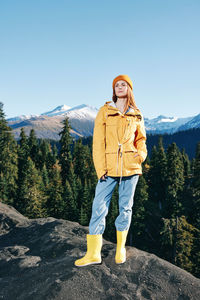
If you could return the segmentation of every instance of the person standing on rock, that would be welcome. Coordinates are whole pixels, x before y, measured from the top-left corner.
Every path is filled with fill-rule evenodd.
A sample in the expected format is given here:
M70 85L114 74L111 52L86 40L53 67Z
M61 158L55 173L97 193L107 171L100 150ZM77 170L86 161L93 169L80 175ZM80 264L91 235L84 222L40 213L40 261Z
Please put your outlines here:
M115 258L115 263L120 264L126 262L126 252L125 245L127 236L131 221L134 194L139 177L142 173L142 163L146 158L147 154L146 141L146 135L143 117L140 111L136 106L133 94L133 84L128 75L119 75L113 81L113 94L112 101L108 101L100 109L95 120L93 139L93 159L98 179L92 207L92 214L89 225L89 234L87 234L87 251L84 257L75 261L75 265L79 267L88 265L101 263L102 235L105 229L105 218L108 212L112 194L117 183L119 184L118 188L119 194L119 214L115 221L117 240L117 246Z

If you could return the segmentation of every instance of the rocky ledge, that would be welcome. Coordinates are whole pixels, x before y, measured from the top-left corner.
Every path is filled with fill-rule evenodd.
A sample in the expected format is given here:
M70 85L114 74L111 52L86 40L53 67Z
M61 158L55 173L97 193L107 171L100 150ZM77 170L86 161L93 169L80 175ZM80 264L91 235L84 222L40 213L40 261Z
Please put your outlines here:
M86 249L86 236L89 228L81 226L77 223L55 218L28 219L23 216L12 207L4 204L0 203L0 299L7 300L49 300L54 299L59 300L88 299L93 300L98 299L105 300L117 299L146 300L146 299L157 300L163 299L170 300L199 300L200 280L189 273L154 255L137 249L133 247L127 247L127 262L121 265L116 265L114 259L116 245L105 240L102 249L102 264L78 268L74 266L74 261L85 253Z

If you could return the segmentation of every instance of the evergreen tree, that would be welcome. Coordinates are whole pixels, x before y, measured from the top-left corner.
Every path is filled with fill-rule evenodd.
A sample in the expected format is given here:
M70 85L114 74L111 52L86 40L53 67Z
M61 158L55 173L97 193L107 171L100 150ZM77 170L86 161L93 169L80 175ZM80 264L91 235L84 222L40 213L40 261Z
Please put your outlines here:
M164 258L182 268L190 272L192 271L193 265L191 259L191 255L194 239L194 234L195 228L190 224L186 220L185 216L178 217L178 224L176 218L172 218L168 219L163 218L163 227L161 231L162 249L165 254ZM176 242L176 247L173 246ZM176 253L173 253L175 249Z
M194 209L195 207L193 216L194 220L192 223L195 227L199 229L200 227L200 141L197 145L196 150L195 163L194 170L194 174L192 182L193 197Z
M166 186L167 168L167 160L166 155L164 150L162 137L160 137L158 141L158 164L159 162L160 173L158 174L159 178L159 180L157 188L158 189L159 207L160 208L162 209L163 205L164 204L166 195L165 194L166 190Z
M95 174L95 171L93 167L92 155L88 146L82 144L82 140L80 139L77 141L76 141L74 145L73 158L74 171L77 177L78 176L81 180L81 181L83 185L86 179L87 181L94 178Z
M49 174L50 182L48 186L47 192L47 196L46 209L48 213L48 217L49 216L57 218L64 218L64 216L66 212L66 203L64 199L63 198L63 190L62 181L60 173L60 168L58 164L56 164L52 169Z
M18 173L17 164L17 145L12 134L11 129L7 124L3 110L3 105L0 101L0 200L8 204L13 205L16 194L17 186L16 182L17 180L17 171Z
M149 178L149 195L150 201L154 202L159 210L162 210L163 206L165 202L166 182L167 173L166 166L167 168L166 154L165 154L162 142L162 138L160 136L158 143L158 149L154 146L152 151L152 155L150 163Z
M93 183L91 179L89 179L88 182L88 215L89 219L90 219L92 212L92 207L93 201L95 194L95 189L93 192Z
M177 147L175 143L173 143L168 147L167 152L167 170L166 191L166 201L164 211L166 217L168 218L175 217L180 214L180 213L182 209L182 198L183 194L182 193L184 185L184 167L182 157L180 152Z
M38 143L34 129L31 129L28 140L29 151L29 155L32 160L34 163L37 169L38 168L40 167L40 161L38 153L39 151Z
M18 151L18 171L17 190L18 190L17 195L15 199L15 203L14 204L15 208L21 210L22 206L23 208L23 203L21 203L18 195L19 195L22 188L26 179L28 166L29 149L27 136L26 135L24 131L24 128L22 128L20 133L20 137Z
M191 255L191 259L193 264L192 270L192 274L197 277L200 278L200 246L199 248L200 242L200 230L199 228L195 228L194 233L194 239L192 247Z
M140 248L147 251L153 252L158 255L160 254L159 251L160 247L159 246L160 230L162 222L161 220L163 212L166 199L166 189L167 167L167 163L166 156L163 145L161 136L158 141L158 147L154 146L152 152L150 163L150 167L146 176L148 187L146 190L144 182L144 190L142 190L142 186L140 189L140 182L138 187L139 195L136 197L140 198L144 192L148 198L148 201L145 205L145 232L142 234L145 239L143 244L139 245ZM134 242L138 243L138 239ZM137 239L137 233L136 236Z
M63 130L58 134L61 136L60 141L60 146L61 146L60 150L59 159L59 163L61 167L61 175L63 188L66 184L66 181L68 181L72 192L73 200L75 203L77 200L77 191L76 176L75 176L73 164L71 151L72 139L70 135L70 127L68 119L67 117L63 122L64 128L63 126Z
M21 129L19 144L18 151L18 170L19 178L20 180L23 175L23 172L24 168L26 165L28 159L29 153L29 149L27 136L25 135L24 128Z
M42 180L36 168L34 163L30 157L29 156L26 164L24 168L23 178L23 182L21 182L20 189L18 190L17 205L18 210L24 215L30 218L35 218L44 217L46 216L44 207L46 199L44 194L41 189L42 185Z
M184 148L181 153L182 154L182 158L184 167L184 174L185 182L188 181L189 177L190 177L191 173L190 163L188 155L186 154Z
M46 140L42 140L38 148L38 156L37 161L39 161L39 167L41 171L43 167L47 164L49 155L51 152L51 148L50 144Z
M150 163L150 167L148 175L149 185L149 194L150 200L158 205L157 192L158 176L160 175L158 159L158 152L156 146L153 146L152 151Z
M176 262L177 258L176 259L177 253L177 240L178 236L177 235L178 229L179 217L182 212L183 208L183 199L184 177L184 166L181 154L177 147L175 143L172 143L167 150L167 169L166 192L166 201L163 213L164 217L168 219L175 219L176 223L175 229L173 232L173 248L172 253L173 257L172 262Z
M55 165L58 158L58 151L56 145L54 145L53 148L51 146L51 151L49 151L47 156L46 163L47 170L53 169L51 168Z
M86 146L83 146L82 144L82 140L80 139L78 139L75 143L74 145L73 158L74 171L77 177L78 176L80 178L82 183L84 183L85 180L88 176L88 168L86 154Z
M47 172L46 164L44 164L44 165L41 172L42 179L42 183L43 191L46 192L46 190L48 187L50 182L49 179L48 170Z
M147 231L147 209L148 193L147 191L148 187L144 177L140 175L139 180L136 189L134 199L133 212L132 216L132 220L129 232L129 243L131 246L135 246L141 249L146 250L147 250L146 245L148 240Z
M187 204L187 209L188 221L194 226L198 229L200 228L200 141L197 145L196 150L196 155L193 164L192 176L191 181L189 192L189 195Z
M89 191L87 182L86 179L82 190L82 203L79 218L79 223L82 225L87 225L88 227L90 219L91 215L91 205L89 197Z
M183 148L181 155L182 153L182 157L184 168L184 184L182 196L182 203L183 205L182 210L182 214L186 216L187 221L189 221L188 215L189 217L191 210L191 169L190 165L191 165L187 154L186 154L184 149Z
M64 218L71 221L75 221L78 222L79 220L79 218L77 210L77 205L76 200L74 197L72 189L70 184L68 180L67 179L64 187L63 196L63 201L65 202L66 210L65 208Z
M63 126L64 124L62 131L58 134L61 136L60 141L61 148L60 151L59 157L59 161L61 168L61 174L63 186L65 185L66 180L71 181L71 173L75 173L72 170L73 166L72 165L72 158L71 151L72 139L70 135L70 131L71 127L70 127L68 118L66 118L63 122Z
M80 211L82 203L82 193L83 187L80 177L77 177L76 182L77 197L76 198L77 210Z
M144 177L146 182L148 182L149 178L150 164L150 159L148 155L147 156L147 157L145 161L142 165L142 169L143 177Z

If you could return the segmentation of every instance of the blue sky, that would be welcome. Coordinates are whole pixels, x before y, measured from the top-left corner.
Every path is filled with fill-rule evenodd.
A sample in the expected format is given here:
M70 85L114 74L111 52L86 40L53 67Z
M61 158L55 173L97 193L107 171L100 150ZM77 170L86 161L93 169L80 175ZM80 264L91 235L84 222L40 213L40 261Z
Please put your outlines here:
M200 39L199 35L200 21L200 0L151 0L103 1L82 0L67 1L37 0L31 1L23 0L9 0L0 2L0 101L4 103L4 108L7 118L23 114L39 114L62 104L74 106L84 103L98 108L112 98L112 79L120 74L128 74L133 80L135 100L145 117L152 118L159 115L183 117L197 115L200 111L199 97L200 93Z

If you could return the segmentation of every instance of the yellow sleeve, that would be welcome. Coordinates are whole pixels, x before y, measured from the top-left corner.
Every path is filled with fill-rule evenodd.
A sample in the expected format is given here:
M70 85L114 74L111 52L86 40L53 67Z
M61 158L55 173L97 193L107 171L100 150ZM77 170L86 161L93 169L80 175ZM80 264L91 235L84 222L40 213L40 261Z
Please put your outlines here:
M146 159L147 155L146 138L146 133L145 129L143 115L142 118L138 123L135 138L134 144L139 154L141 159L141 163Z
M96 171L99 180L107 171L106 166L105 148L106 144L106 123L104 113L104 107L101 107L96 117L95 122L93 136L93 160Z

